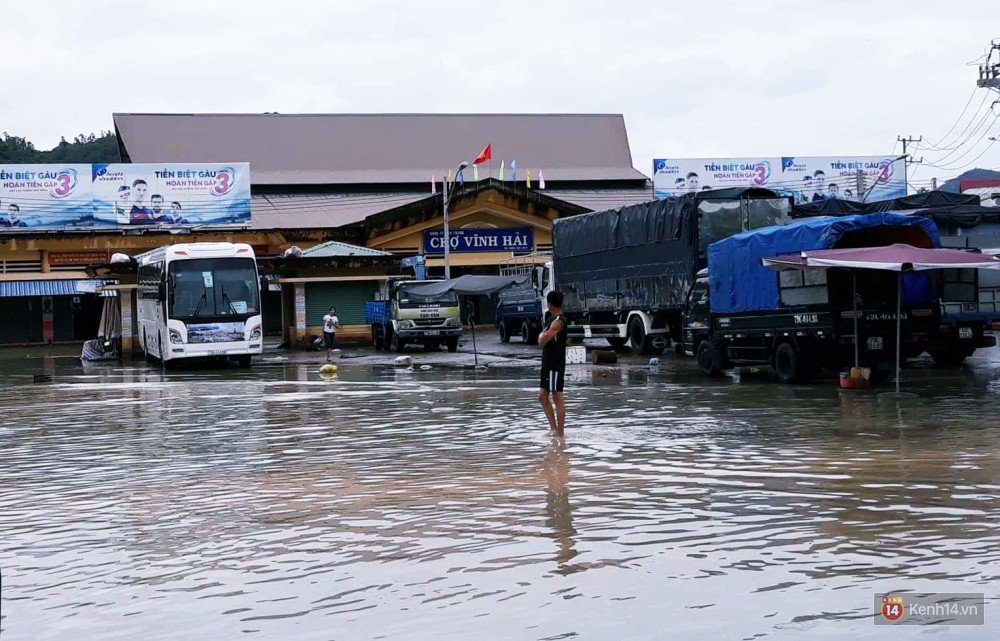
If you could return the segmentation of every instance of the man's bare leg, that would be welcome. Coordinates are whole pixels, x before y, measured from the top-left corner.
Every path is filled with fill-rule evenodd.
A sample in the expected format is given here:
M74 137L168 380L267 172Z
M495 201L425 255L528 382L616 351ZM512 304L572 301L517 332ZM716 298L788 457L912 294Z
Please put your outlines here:
M554 392L553 397L557 419L556 426L554 430L557 436L562 437L564 436L565 421L565 409L563 392Z
M551 431L555 434L559 434L556 420L555 411L549 399L549 392L543 388L539 390L538 398L548 421ZM557 397L561 397L561 393L556 393Z

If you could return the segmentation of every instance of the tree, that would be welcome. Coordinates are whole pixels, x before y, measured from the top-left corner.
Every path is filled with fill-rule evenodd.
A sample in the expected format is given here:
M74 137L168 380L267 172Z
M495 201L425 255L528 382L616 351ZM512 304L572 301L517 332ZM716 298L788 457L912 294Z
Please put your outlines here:
M120 161L117 137L113 132L102 130L98 136L94 133L77 135L71 143L63 137L55 148L45 151L37 150L31 142L22 137L12 136L5 132L0 140L0 163L12 164L31 163L104 163Z

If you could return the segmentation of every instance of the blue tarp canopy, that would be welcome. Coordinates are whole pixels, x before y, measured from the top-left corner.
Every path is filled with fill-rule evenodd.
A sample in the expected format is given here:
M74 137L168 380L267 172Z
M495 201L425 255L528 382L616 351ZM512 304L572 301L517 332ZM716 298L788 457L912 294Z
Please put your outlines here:
M731 313L780 309L777 272L761 264L761 259L810 250L887 245L904 243L919 247L941 247L936 225L931 219L893 213L875 213L862 215L809 218L786 225L761 228L732 236L708 246L708 263L712 311L719 313Z

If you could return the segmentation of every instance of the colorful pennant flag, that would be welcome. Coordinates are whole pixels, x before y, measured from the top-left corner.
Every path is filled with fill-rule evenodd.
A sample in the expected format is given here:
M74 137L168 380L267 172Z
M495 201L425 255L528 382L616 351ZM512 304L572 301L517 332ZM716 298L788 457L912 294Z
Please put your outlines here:
M478 165L474 163L473 167L474 181L478 183L479 179Z
M516 159L513 159L510 165L511 170L512 180L515 181L517 180L516 167Z
M456 177L458 182L460 186L464 186L464 165L463 167L458 168Z
M543 189L547 188L545 186L545 181L544 176L542 170L539 170L538 178L539 182L539 189L545 190Z
M498 179L502 182L505 178L505 161L503 160L502 159L499 171Z
M531 173L529 168L527 171L526 169L526 185L529 190L531 187Z
M492 148L491 143L486 146L478 156L474 159L472 163L474 166L488 161L492 159Z
M431 183L431 191L432 195L436 195L437 194L436 183L436 176L432 174Z

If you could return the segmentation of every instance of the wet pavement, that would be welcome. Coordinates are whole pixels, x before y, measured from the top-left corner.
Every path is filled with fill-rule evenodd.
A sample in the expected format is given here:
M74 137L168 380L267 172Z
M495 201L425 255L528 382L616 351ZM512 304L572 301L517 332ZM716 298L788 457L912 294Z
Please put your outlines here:
M335 356L336 374L319 375L324 353L268 351L251 369L165 371L142 362L79 365L76 348L0 349L0 604L3 641L55 639L430 639L897 638L994 639L1000 634L1000 430L1000 353L979 353L963 368L940 369L923 360L903 371L903 388L917 397L901 400L873 392L839 392L831 378L806 386L781 386L754 372L711 381L702 377L691 360L665 355L654 371L643 358L620 353L617 365L569 367L566 442L549 439L536 401L538 348L500 342L483 331L477 370L467 342L458 353L409 351L413 368L392 367L395 356L346 345ZM987 625L888 628L874 625L875 592L985 592ZM37 373L52 374L51 383L32 383Z

